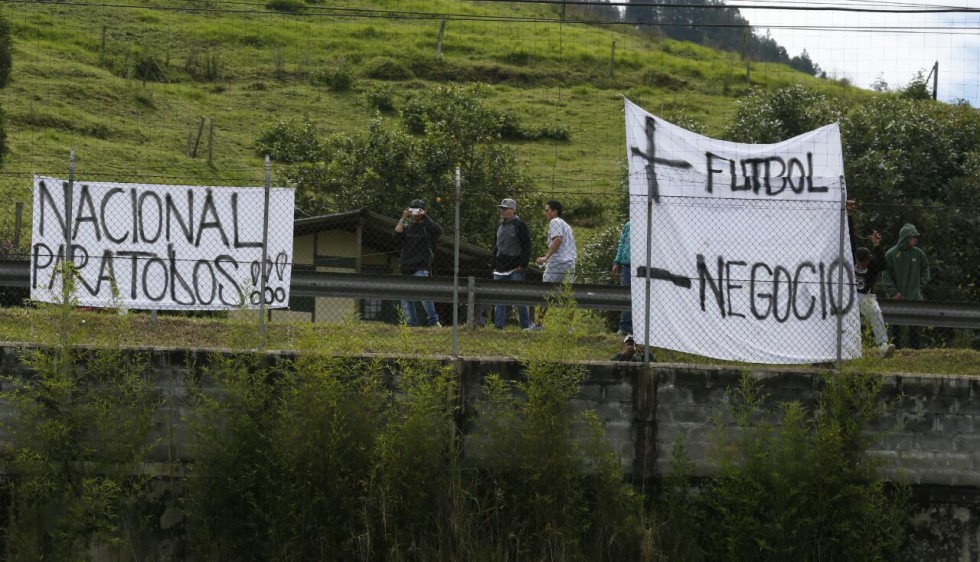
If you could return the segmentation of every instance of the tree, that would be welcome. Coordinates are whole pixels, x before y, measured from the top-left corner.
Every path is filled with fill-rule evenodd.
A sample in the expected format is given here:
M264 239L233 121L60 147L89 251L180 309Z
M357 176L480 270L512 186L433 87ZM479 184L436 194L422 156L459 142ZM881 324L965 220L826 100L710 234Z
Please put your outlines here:
M873 91L880 92L887 92L889 89L889 85L882 75L879 74L875 81L869 86Z
M778 142L835 121L840 121L848 195L861 201L859 222L882 233L885 244L894 244L902 224L912 221L923 234L921 243L929 256L933 279L927 290L929 298L940 300L980 300L980 276L974 264L980 263L980 221L975 210L980 204L980 191L975 187L980 181L980 114L966 102L951 105L928 100L910 99L904 94L886 94L849 106L820 92L797 85L773 91L754 90L740 100L734 122L726 129L725 138L732 141L759 143Z
M821 71L819 66L813 62L805 49L804 49L801 55L792 58L790 62L790 66L795 69L813 76L817 76Z
M513 118L489 108L484 102L484 94L479 87L446 86L411 96L402 103L398 120L378 116L362 134L337 134L315 143L320 147L318 156L279 155L280 161L300 163L287 167L288 180L297 184L297 206L307 213L318 214L345 211L362 207L390 216L400 216L408 201L419 197L429 202L429 213L445 224L453 215L455 169L459 165L464 203L461 210L461 222L467 226L460 234L464 241L491 248L498 215L496 205L505 197L518 199L522 209L537 209L539 196L531 196L531 182L524 172L516 150L498 142L507 128L514 126ZM522 217L533 225L543 220L535 212Z
M819 92L797 85L773 91L754 89L746 96L739 100L734 122L726 129L725 138L732 141L754 143L772 143L779 142L839 120L844 111L844 107L842 103Z
M922 71L919 71L916 75L900 93L902 97L915 100L928 100L932 99L932 95L928 87L927 81Z

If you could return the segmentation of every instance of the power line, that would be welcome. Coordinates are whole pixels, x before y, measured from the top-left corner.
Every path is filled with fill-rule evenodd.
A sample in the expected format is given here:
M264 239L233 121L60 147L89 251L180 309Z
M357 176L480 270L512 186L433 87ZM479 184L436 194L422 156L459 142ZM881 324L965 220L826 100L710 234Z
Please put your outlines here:
M951 6L933 6L921 8L911 6L907 8L854 7L846 5L817 6L811 5L788 5L784 3L765 5L741 4L682 4L662 2L605 2L597 0L588 0L569 2L562 0L471 0L482 3L506 3L539 4L563 6L596 6L619 7L680 8L687 8L708 10L743 9L761 9L779 11L831 11L869 13L905 14L950 13L980 13L980 8L957 7Z

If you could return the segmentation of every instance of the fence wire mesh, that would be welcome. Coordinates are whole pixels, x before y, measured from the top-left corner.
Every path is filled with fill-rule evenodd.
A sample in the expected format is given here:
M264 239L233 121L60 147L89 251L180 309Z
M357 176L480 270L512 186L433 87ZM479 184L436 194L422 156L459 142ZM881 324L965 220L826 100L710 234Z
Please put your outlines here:
M710 358L713 347L744 349L741 361L760 362L750 351L777 331L784 352L807 358L857 326L836 320L841 305L855 316L863 306L851 257L857 246L891 248L909 217L956 216L962 210L953 208L860 204L846 215L841 203L802 201L732 201L695 197L663 197L654 209L651 224L632 222L632 235L623 228L629 217L642 217L648 207L647 197L619 192L542 192L529 203L498 201L489 208L498 218L482 224L460 223L461 232L489 231L490 244L455 243L454 199L431 204L420 197L406 202L402 214L389 216L366 209L296 219L290 189L270 188L268 246L262 246L266 202L261 182L219 179L209 186L140 183L136 177L82 176L71 181L72 212L64 213L68 181L51 173L49 178L9 174L1 177L12 191L33 182L41 208L29 201L14 202L5 218L4 260L29 260L35 297L50 288L51 302L61 302L55 264L64 258L64 234L70 228L76 280L72 304L134 315L194 319L237 327L236 339L201 340L214 345L261 346L269 330L269 345L296 346L306 327L319 326L327 339L342 331L352 351L525 355L536 340L535 325L575 338L600 337L611 357L622 341L611 334L634 334L638 343L650 341L654 360L667 349ZM650 275L650 314L637 316L617 303L592 309L579 304L577 314L547 313L541 298L520 293L522 288L545 286L552 299L561 300L562 284L543 281L549 266L538 259L549 255L550 224L557 206L576 245L571 289L632 284L621 303L648 302L644 276ZM930 262L934 276L925 293L969 303L969 285L947 281L959 271L947 271L943 257ZM816 261L806 231L829 229L845 251L845 266L839 267L836 246ZM754 225L774 216L799 226L800 237L779 240ZM926 328L924 345L949 345L959 337L952 329ZM30 289L7 286L3 293L5 307L29 306ZM874 353L884 337L873 322L865 320L864 353ZM650 268L643 262L648 225L673 232L669 237L652 237ZM704 316L738 325L728 334L713 332L698 321ZM330 288L350 276L351 289L318 288L316 274L333 273ZM685 254L686 239L705 241L711 253ZM504 239L515 234L501 225L522 223L527 243ZM793 335L796 328L815 320L821 329ZM735 240L726 239L735 224L749 235ZM936 255L927 234L921 245L928 256ZM467 192L460 192L461 216L467 216ZM843 240L837 237L840 217L846 217ZM673 272L661 266L669 263L687 264ZM887 299L881 283L871 294ZM453 346L453 330L467 335ZM598 225L592 218L598 213L610 218ZM846 337L843 358L861 353L846 347ZM497 305L485 290L496 287ZM260 313L261 293L269 310ZM773 256L755 262L747 256ZM454 327L453 287L457 304ZM39 239L41 219L47 229Z
M573 287L619 287L638 269L617 257L624 222L648 212L644 198L628 195L621 93L687 129L742 142L773 143L836 120L842 123L848 192L858 200L843 238L846 261L877 232L884 250L894 246L905 223L915 224L932 273L923 295L930 301L980 303L980 199L976 187L980 158L976 50L969 49L979 17L969 9L946 16L879 6L871 23L842 6L801 7L791 21L773 5L721 22L721 7L635 3L446 2L392 11L367 2L312 3L287 13L288 2L107 5L76 3L11 3L5 11L18 45L10 83L0 91L10 147L0 179L0 236L4 258L30 260L54 271L59 245L33 240L35 176L72 181L74 212L50 216L49 231L70 230L78 283L79 304L106 292L133 314L187 315L257 323L263 301L274 308L262 316L274 341L281 326L337 326L357 335L356 351L412 351L513 354L536 335L521 331L542 319L542 302L518 290L553 279L566 256L542 266L535 259L549 255L549 220L544 208L557 201L576 244ZM806 260L812 242L804 237L775 240L748 217L778 216L802 226L841 210L808 203L738 202L721 214L707 213L718 200L664 195L650 222L671 218L715 245L699 259L669 237L655 239L657 259L687 264L677 272L653 261L645 266L671 274L651 281L651 304L693 302L684 319L723 313L728 322L771 317L784 329L802 316L819 314L833 337L833 276L845 271L844 284L856 283L851 269L832 266L838 255ZM641 322L612 306L596 306L571 317L544 313L545 328L555 332L559 318L578 335L607 334L609 357L623 342L611 334L647 332L664 346L681 347L681 332L664 309ZM513 198L528 239L504 243L509 260L495 260L502 200ZM262 154L272 155L272 192L291 195L270 200L268 233L280 246L255 245L265 234ZM977 344L975 334L926 327L923 345ZM326 294L315 274L349 275L352 287ZM3 306L22 306L28 290L6 285L0 291ZM397 224L415 234L414 199L426 215L422 238L396 235ZM479 336L458 342L448 334L454 320ZM748 233L719 246L719 237L737 223ZM797 261L756 258L779 249L802 256ZM457 307L447 295L428 290L456 282ZM453 170L462 166L457 227ZM68 147L79 147L74 178L69 177ZM646 300L646 292L633 281L631 300ZM106 183L101 199L81 188ZM71 39L72 48L47 40L56 34ZM911 105L934 95L948 104ZM870 349L880 338L869 331L862 340ZM126 249L107 247L125 238Z

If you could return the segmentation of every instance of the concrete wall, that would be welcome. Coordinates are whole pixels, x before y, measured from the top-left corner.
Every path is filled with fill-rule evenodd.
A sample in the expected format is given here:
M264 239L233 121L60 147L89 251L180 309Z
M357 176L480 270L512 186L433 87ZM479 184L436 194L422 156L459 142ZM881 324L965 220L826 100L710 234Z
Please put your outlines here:
M980 418L980 378L919 375L887 375L882 400L892 404L873 430L886 432L875 453L885 456L891 475L912 484L917 507L911 551L914 560L945 561L980 560ZM656 478L668 470L671 448L681 436L699 474L710 475L713 469L708 454L711 445L712 419L729 411L729 389L738 386L743 371L724 367L658 364L647 368L640 364L589 362L577 405L595 410L605 424L606 433L627 474L634 480ZM180 467L168 464L172 459L188 459L186 419L191 413L187 405L184 383L188 364L205 365L212 351L200 350L147 349L156 386L168 399L157 414L154 436L160 440L152 455L158 474L181 474ZM492 372L511 379L521 378L522 364L506 358L453 359L435 356L432 360L453 366L461 382L461 423L465 429L473 423L473 403L479 398L482 379ZM822 384L820 371L812 369L751 369L750 374L762 385L771 406L786 401L816 402ZM24 375L28 372L19 359L17 345L0 346L0 368L5 375ZM292 360L290 353L269 353L268 361ZM391 373L397 374L397 357L386 357ZM0 407L0 418L10 415Z

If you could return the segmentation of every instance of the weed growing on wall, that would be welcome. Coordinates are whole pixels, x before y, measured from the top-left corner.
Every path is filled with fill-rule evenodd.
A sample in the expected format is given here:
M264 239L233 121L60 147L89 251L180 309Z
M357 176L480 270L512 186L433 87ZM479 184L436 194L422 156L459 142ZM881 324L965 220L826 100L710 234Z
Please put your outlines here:
M79 356L73 358L67 369L52 351L37 351L27 360L38 375L31 381L7 380L14 387L1 395L2 399L12 405L17 414L4 426L11 434L11 444L5 452L6 463L12 477L7 483L11 499L11 513L6 535L8 557L13 560L84 559L84 552L94 546L116 545L122 550L127 537L123 527L125 517L137 508L147 482L139 469L148 452L147 435L151 426L150 415L158 402L141 376L145 366L137 356L115 352L94 352L82 368Z
M483 399L477 404L478 428L469 439L468 452L471 462L481 467L481 481L478 487L481 527L486 529L484 538L501 559L594 560L641 559L639 546L644 524L640 496L624 483L618 462L609 449L599 419L574 405L583 373L579 367L550 363L528 364L525 380L512 383L493 375L486 379Z
M62 328L61 344L24 353L23 361L34 373L29 377L4 376L5 391L0 394L0 399L15 412L3 425L9 436L2 458L9 478L3 483L10 504L4 535L7 560L84 560L92 549L111 552L131 551L127 545L139 531L148 481L141 468L154 444L149 438L153 414L161 400L146 377L147 357L115 349L83 351L71 346L66 327ZM73 299L69 298L59 305L63 309L56 318L69 319Z
M473 532L472 505L467 502L470 495L464 484L460 464L460 435L454 418L458 400L458 386L450 367L402 361L397 372L396 390L386 413L386 423L375 444L374 459L369 486L370 492L368 531L371 541L372 559L386 552L394 558L473 560Z
M718 476L711 478L700 489L693 507L690 496L681 494L667 500L690 507L701 521L695 533L685 521L678 529L664 528L664 545L686 550L689 560L900 560L907 516L908 488L888 482L880 473L881 462L866 453L875 436L864 430L881 413L877 398L883 383L880 377L855 373L827 373L818 403L811 409L798 402L779 404L779 426L761 422L765 396L757 382L747 373L732 396L731 424L718 423L717 435ZM685 542L699 545L700 551L693 551ZM670 537L676 531L684 536Z

